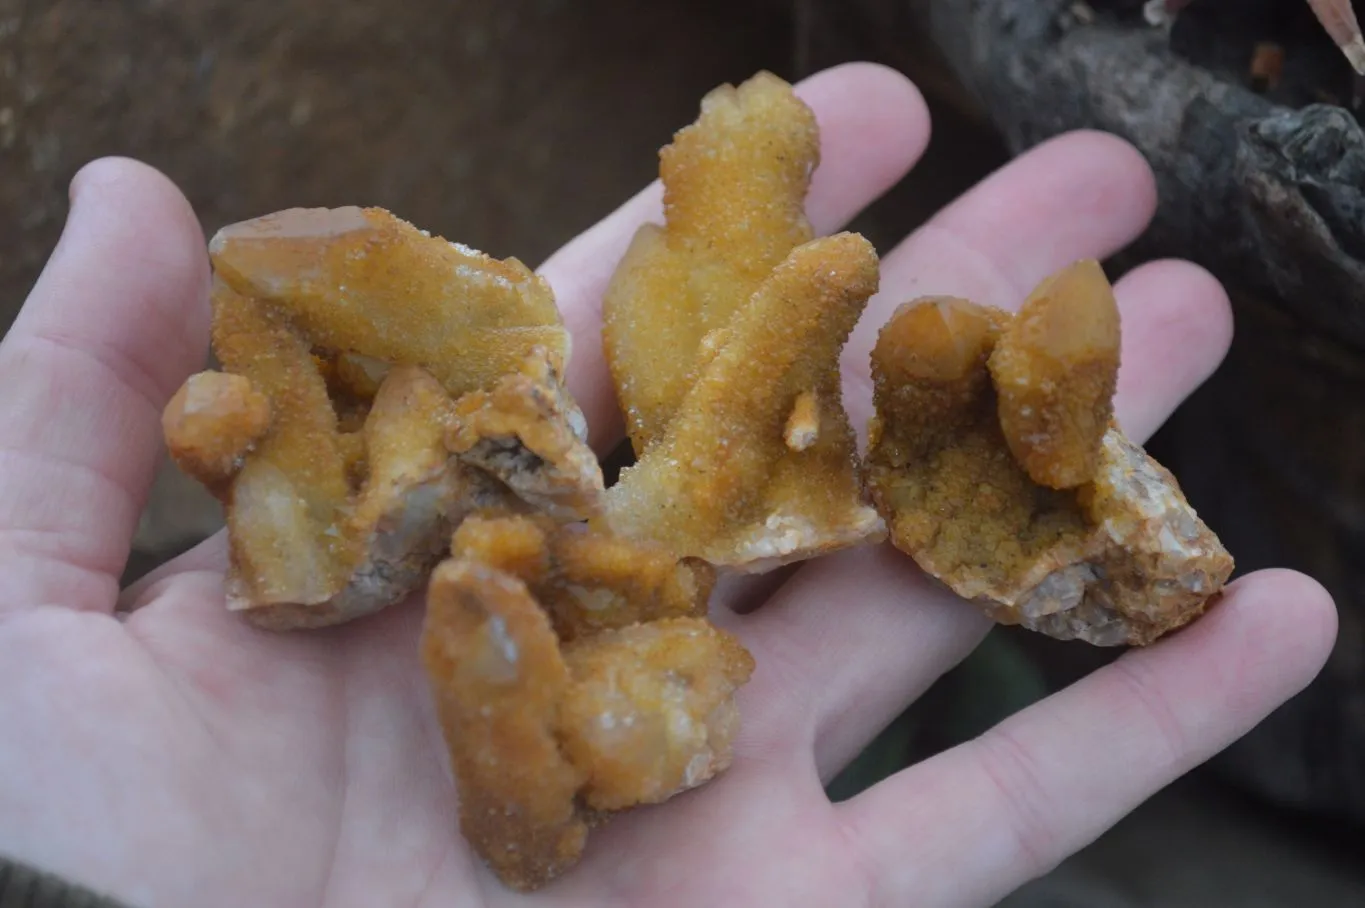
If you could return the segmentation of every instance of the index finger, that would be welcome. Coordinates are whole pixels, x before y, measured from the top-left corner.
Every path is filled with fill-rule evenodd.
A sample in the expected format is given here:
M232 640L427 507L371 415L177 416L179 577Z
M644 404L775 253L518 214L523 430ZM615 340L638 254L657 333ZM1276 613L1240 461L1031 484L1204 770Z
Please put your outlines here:
M1265 571L1238 579L1205 619L1150 647L1130 652L1076 684L1014 715L981 737L895 775L837 808L869 861L878 903L944 906L990 904L1084 846L1152 794L1233 742L1315 677L1333 646L1336 624L1331 598L1309 578L1286 571Z

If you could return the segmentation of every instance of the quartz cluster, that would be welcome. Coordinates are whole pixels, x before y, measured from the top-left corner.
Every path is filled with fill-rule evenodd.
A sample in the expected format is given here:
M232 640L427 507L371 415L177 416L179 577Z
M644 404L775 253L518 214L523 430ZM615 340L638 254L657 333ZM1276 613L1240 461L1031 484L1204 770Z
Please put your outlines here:
M604 524L626 534L659 541L681 555L699 557L724 568L755 572L886 537L884 524L864 495L852 426L842 404L838 355L879 281L879 260L870 242L853 233L815 239L804 213L805 198L818 157L818 131L812 113L779 78L762 73L737 88L724 86L705 97L698 122L682 130L660 154L666 224L641 226L617 270L604 300L604 346L638 460L608 493Z
M993 618L1065 639L1079 638L1098 645L1145 644L1197 617L1231 574L1233 560L1188 504L1171 474L1125 437L1112 419L1120 344L1119 315L1109 283L1096 261L1077 263L1043 282L1015 315L955 298L924 298L904 305L881 331L873 355L876 412L869 440L869 482L880 510L886 515L893 544L960 595L981 604Z
M448 546L452 526L480 506L536 507L550 501L560 517L587 518L599 503L603 476L586 444L583 416L559 383L570 345L548 284L516 260L501 261L423 233L380 209L287 210L223 229L209 244L214 273L212 342L223 371L193 375L162 414L169 451L179 466L219 495L226 508L230 543L228 605L259 625L281 629L334 624L375 612L419 588Z
M679 562L657 545L627 541L542 517L521 515L467 518L455 534L452 558L438 567L431 581L422 650L460 787L461 830L504 881L522 890L543 884L574 864L582 853L590 826L612 811L660 801L702 784L730 765L740 717L732 695L752 674L754 660L737 640L704 620L715 572L702 562Z

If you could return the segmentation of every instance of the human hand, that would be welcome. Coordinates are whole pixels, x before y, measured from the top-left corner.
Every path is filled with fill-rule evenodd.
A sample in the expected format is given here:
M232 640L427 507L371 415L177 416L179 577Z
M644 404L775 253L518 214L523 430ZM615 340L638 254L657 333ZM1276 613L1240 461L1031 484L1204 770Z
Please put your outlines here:
M929 585L908 558L886 547L851 551L719 591L713 618L741 637L758 661L753 681L739 693L743 725L733 768L706 788L621 816L593 835L581 865L530 897L506 892L469 852L456 827L456 797L417 653L421 609L413 602L342 628L285 635L256 630L223 608L224 539L218 536L120 594L117 582L161 445L159 411L186 375L202 366L207 336L207 263L201 231L183 197L158 174L128 161L100 161L79 175L64 237L0 352L0 815L0 851L142 905L479 905L531 901L568 905L987 905L1087 843L1142 800L1240 735L1314 677L1334 641L1333 604L1312 580L1283 571L1241 578L1203 621L1023 711L980 738L903 771L850 801L832 806L821 787L900 711L979 643L989 626L978 611ZM856 425L871 415L868 354L877 330L897 304L924 293L952 293L1000 307L1015 307L1042 277L1075 259L1110 255L1143 229L1155 204L1152 177L1135 152L1113 138L1083 133L1055 140L1006 166L883 257L882 287L845 352L849 411ZM1130 437L1144 440L1219 361L1232 331L1226 298L1214 279L1189 264L1162 261L1134 271L1116 285L1125 327L1117 414ZM799 88L822 122L823 154L808 206L817 230L833 231L899 178L926 146L930 124L921 98L898 74L858 64L819 74ZM659 217L656 185L571 243L543 266L576 339L570 381L604 453L622 436L599 339L598 306L607 278L638 223Z

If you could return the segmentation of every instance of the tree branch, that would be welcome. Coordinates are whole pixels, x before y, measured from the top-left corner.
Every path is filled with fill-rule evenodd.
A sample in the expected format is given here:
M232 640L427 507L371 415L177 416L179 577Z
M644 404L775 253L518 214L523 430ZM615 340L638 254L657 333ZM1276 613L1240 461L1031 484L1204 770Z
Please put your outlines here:
M1096 127L1122 136L1142 150L1157 174L1161 200L1158 215L1142 246L1144 255L1178 255L1201 263L1239 291L1276 301L1304 323L1360 347L1365 344L1365 134L1347 111L1324 104L1289 110L1182 60L1171 51L1163 31L1098 22L1087 24L1071 14L1074 0L911 0L912 13L1017 152L1067 130Z

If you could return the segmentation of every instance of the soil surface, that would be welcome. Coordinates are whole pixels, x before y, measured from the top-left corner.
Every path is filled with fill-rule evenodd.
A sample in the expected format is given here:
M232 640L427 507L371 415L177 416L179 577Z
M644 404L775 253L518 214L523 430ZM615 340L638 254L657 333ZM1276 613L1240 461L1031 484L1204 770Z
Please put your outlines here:
M132 155L161 168L183 187L209 233L227 223L291 205L373 204L390 208L418 224L501 256L515 254L533 263L621 201L655 174L657 149L676 127L692 119L699 96L719 81L743 78L758 66L784 70L791 39L783 19L739 12L722 2L634 4L604 0L528 0L516 3L428 0L389 4L358 0L0 0L0 249L0 314L12 315L56 240L66 211L66 185L83 162L108 154Z

